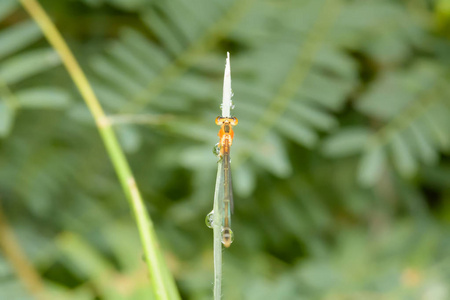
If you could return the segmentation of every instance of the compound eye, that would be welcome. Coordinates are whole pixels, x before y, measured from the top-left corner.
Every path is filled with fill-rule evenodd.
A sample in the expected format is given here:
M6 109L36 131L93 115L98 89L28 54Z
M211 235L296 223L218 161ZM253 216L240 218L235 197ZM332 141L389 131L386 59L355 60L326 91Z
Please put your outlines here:
M223 123L223 118L219 116L218 116L215 121L216 125L222 125Z
M232 117L231 119L230 117L230 124L234 126L238 124L238 119L236 117Z

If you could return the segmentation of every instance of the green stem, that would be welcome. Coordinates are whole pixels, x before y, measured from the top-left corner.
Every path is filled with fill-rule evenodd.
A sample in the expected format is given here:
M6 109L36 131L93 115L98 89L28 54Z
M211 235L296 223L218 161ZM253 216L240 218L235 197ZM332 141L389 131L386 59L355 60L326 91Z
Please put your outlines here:
M68 72L86 103L93 116L108 153L133 212L137 225L153 287L156 295L156 299L160 300L179 299L172 276L167 276L167 267L161 254L152 222L147 212L133 175L123 152L111 127L111 125L102 108L94 92L80 66L61 35L49 17L40 5L37 0L21 0L21 4L32 17L40 27L49 42L58 53L62 60Z

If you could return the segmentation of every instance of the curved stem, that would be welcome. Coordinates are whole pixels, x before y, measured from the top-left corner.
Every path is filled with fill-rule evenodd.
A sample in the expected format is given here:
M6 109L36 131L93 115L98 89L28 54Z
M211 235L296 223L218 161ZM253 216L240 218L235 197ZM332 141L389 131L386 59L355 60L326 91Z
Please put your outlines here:
M32 17L40 27L49 42L59 54L68 72L86 103L94 118L98 129L114 167L134 215L137 225L153 287L156 295L156 299L161 300L180 299L172 277L167 275L168 270L161 253L160 254L159 246L152 222L148 214L132 173L125 156L118 142L114 132L92 88L77 61L58 30L37 0L21 0L21 4Z

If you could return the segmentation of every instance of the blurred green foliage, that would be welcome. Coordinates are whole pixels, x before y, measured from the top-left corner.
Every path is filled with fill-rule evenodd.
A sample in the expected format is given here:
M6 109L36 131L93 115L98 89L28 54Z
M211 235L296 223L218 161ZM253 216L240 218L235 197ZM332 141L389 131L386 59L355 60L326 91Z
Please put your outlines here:
M168 261L184 299L212 299L212 233L204 224L204 216L211 210L217 160L210 151L217 140L214 118L218 115L226 50L230 51L235 108L234 113L239 119L232 150L235 196L234 243L224 254L224 299L413 299L442 300L450 298L450 204L450 135L450 73L449 0L314 0L242 1L220 0L159 1L143 0L91 0L41 1L76 54L113 123L141 188ZM152 299L136 229L123 194L90 115L59 60L38 29L15 0L1 0L0 5L0 199L4 211L22 247L41 276L48 291L58 299ZM0 299L31 299L8 259L0 255Z

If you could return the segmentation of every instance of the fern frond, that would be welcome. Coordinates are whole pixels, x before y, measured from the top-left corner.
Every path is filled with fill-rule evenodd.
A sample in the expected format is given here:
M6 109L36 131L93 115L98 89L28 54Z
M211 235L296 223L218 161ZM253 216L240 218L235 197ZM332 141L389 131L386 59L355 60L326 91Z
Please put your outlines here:
M64 89L47 86L40 84L32 84L30 88L23 87L29 85L38 74L42 74L60 64L60 59L54 50L50 48L32 48L33 44L42 38L42 34L38 26L30 20L26 20L4 29L0 33L0 137L6 137L13 127L14 120L16 117L17 111L23 108L33 109L38 108L48 108L57 109L66 108L70 101L70 96ZM0 8L0 21L15 10L17 7L17 1L2 1Z
M252 4L237 2L225 10L223 5L209 3L208 8L212 13L193 17L189 14L181 20L174 4L158 3L158 8L143 13L143 19L151 35L156 35L157 41L153 41L134 29L123 29L117 42L107 49L108 54L91 60L93 69L98 75L96 88L103 103L113 109L115 114L127 111L133 105L141 113L146 112L190 115L193 108L202 109L207 117L213 119L218 110L210 108L221 89L218 75L222 73L223 58L215 53L207 54L207 50L226 36L226 32L241 20L245 25L250 15L255 24L241 26L233 31L228 37L252 49L252 56L243 55L232 56L233 88L238 98L235 102L238 108L236 113L245 120L237 129L245 142L236 141L235 156L238 165L245 161L255 144L260 143L260 149L269 144L272 127L286 137L306 147L313 147L319 139L318 132L331 130L337 123L331 112L340 110L354 83L356 67L336 45L328 45L327 38L339 13L339 2L323 1L276 7L269 3L250 13L247 6ZM252 34L257 26L278 14L282 10L292 12L289 21L267 31L264 35L264 40L277 39L283 30L297 28L298 18L292 11L300 12L305 18L301 21L304 31L299 41L285 40L278 44L270 43L262 45ZM286 157L284 146L279 146L275 153L270 152L268 170L278 175L289 174L288 168L275 166L280 162L274 157ZM215 144L215 127L204 125L206 120L202 118L200 122L206 143ZM185 122L178 118L166 126L182 135ZM276 54L279 59L277 65L269 65L275 61L268 58ZM285 74L285 77L273 78L274 73ZM176 22L171 24L164 16L170 16ZM194 130L189 130L190 137L198 136ZM258 74L255 79L245 74ZM190 122L189 128L198 127ZM211 73L218 77L211 80ZM274 9L271 15L265 13ZM309 17L313 13L317 19ZM285 160L280 166L287 165Z
M125 89L126 98L129 102L120 112L138 112L157 97L166 89L167 85L172 84L178 78L197 60L208 50L213 48L221 39L229 31L239 22L251 5L254 0L247 0L234 3L225 9L220 1L210 2L205 7L200 1L187 5L181 1L174 3L157 4L159 13L152 9L142 14L142 19L145 25L157 36L165 51L134 30L130 29L124 29L121 34L121 41L117 41L110 49L111 59L101 59L93 61L93 68L104 77L119 76L124 70L117 69L116 61L121 61L132 68L125 76L129 78L135 78L134 82L140 83ZM191 8L200 5L210 11L200 14ZM182 19L177 18L180 7L187 7ZM180 20L177 24L168 24L167 17L173 20ZM145 66L146 71L136 69L136 65ZM109 68L112 73L101 71L105 68ZM184 28L190 28L191 32L186 32ZM184 35L180 38L180 30ZM129 62L128 57L134 57ZM176 58L171 58L170 53ZM174 5L178 9L173 9ZM180 44L183 39L184 43Z
M394 166L403 176L410 177L416 173L421 163L429 165L437 161L439 152L448 150L449 137L446 133L450 126L449 118L450 114L446 98L449 92L444 80L447 74L438 66L427 63L418 63L407 70L388 74L374 82L367 92L359 101L356 106L359 111L367 115L381 124L369 134L365 132L359 137L352 133L352 138L358 139L355 150L361 152L362 156L359 176L361 183L368 185L375 183L381 176L382 169L389 165L387 158L391 155ZM344 143L350 138L350 131L346 130L338 133L327 141L324 146L326 151L331 154L336 154L340 152L344 156L350 153L350 149L343 149L338 143L345 147ZM337 147L334 151L331 147Z

